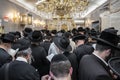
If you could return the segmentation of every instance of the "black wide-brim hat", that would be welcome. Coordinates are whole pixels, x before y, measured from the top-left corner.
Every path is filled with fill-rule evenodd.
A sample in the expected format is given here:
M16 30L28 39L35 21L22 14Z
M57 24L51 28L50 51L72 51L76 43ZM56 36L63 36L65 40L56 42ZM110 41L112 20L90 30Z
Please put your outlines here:
M1 37L2 42L7 43L13 43L15 38L15 36L13 34L9 33L5 34L3 34L5 35Z
M62 37L54 37L53 41L58 48L63 51L68 51L68 52L72 50L72 47L71 47L69 39L65 37L61 36Z
M42 41L43 37L41 32L36 30L31 34L33 35L29 36L29 38L31 41L32 42L38 42Z
M111 58L108 62L108 64L112 71L120 77L120 57L113 57L115 58Z
M86 38L86 36L82 34L78 34L74 36L73 36L72 40L75 42L77 40L85 40Z
M110 46L110 47L115 49L120 50L120 47L119 49L118 44L120 39L117 34L117 30L113 29L105 29L105 30L101 32L100 36L97 38L93 38L97 40L97 44L106 45Z
M23 31L23 33L28 35L29 34L32 32L32 28L26 27Z
M83 27L79 27L78 30L78 32L85 32L85 28L84 30Z

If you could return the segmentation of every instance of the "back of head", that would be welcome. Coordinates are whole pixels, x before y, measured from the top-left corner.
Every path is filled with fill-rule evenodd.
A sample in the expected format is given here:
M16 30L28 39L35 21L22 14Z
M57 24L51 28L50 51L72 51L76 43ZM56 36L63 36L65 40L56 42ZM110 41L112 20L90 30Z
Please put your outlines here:
M67 58L64 54L57 54L59 55L55 55L52 59L50 67L50 70L55 77L58 78L65 77L69 75L70 71L69 71L71 67L71 64Z

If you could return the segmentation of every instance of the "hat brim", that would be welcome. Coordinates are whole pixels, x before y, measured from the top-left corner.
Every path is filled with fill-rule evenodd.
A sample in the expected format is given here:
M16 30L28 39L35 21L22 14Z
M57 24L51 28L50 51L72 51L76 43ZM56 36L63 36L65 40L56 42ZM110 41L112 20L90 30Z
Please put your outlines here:
M117 46L116 46L105 40L100 38L95 38L94 36L94 39L103 43L110 46L115 49L118 50L120 50L120 48Z
M71 39L75 42L77 40L85 40L86 38L86 36L82 35L77 35L79 36L75 36Z
M30 36L29 38L31 42L39 42L43 40L41 38L35 39Z
M9 39L3 39L3 42L6 43L12 43L15 42Z
M115 58L111 58L108 62L108 64L112 71L120 77L120 57L113 57Z
M7 37L6 36L3 40L5 40L2 42L9 43L13 43L15 41Z
M55 37L53 40L55 44L60 50L64 51L68 51L68 52L72 50L72 48L69 43L69 46L65 49L60 46L60 37Z

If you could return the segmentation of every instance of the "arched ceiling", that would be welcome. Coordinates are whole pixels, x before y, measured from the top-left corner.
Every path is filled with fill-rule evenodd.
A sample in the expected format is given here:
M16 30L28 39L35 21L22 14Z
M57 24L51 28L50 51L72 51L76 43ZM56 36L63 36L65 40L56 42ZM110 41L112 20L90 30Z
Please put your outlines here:
M41 12L43 11L38 11L36 8L36 3L39 1L43 1L41 0L10 0L10 1L15 3L27 9L29 9L27 10L36 14L45 19L51 19L52 17L52 15L47 13ZM84 14L80 15L80 13L76 13L73 15L73 19L84 18L85 17L93 11L98 7L105 3L107 0L88 0L89 2L89 3L85 11L84 10Z

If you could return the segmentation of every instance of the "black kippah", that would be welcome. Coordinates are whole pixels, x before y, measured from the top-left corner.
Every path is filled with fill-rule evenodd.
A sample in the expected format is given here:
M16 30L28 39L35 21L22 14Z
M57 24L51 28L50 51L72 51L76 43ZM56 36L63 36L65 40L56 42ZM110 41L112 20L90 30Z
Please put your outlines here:
M52 58L51 63L54 62L67 61L69 59L63 54L58 54L56 55Z

